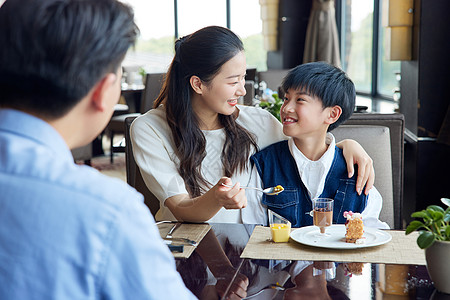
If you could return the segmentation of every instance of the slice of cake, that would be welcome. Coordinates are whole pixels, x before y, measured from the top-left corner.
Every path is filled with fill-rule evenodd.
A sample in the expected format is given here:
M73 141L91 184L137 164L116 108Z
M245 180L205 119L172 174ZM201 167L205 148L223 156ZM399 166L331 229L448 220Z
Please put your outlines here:
M344 263L343 265L345 272L345 276L353 277L351 276L353 275L362 275L362 273L364 265L363 263L351 262L347 263Z
M360 243L364 241L362 239L364 231L364 227L361 214L359 213L354 213L351 211L348 212L346 210L343 215L347 220L345 224L346 230L345 238L347 243Z

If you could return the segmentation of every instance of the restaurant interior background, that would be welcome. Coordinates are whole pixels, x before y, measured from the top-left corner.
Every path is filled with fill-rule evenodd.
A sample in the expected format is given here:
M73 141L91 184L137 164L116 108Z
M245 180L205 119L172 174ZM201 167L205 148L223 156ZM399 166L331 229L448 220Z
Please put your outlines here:
M437 203L441 197L450 197L450 74L450 22L448 16L450 0L405 0L413 4L412 18L413 22L410 27L410 57L402 60L388 60L385 55L390 49L383 14L388 1L378 0L335 0L335 13L340 52L341 65L355 83L357 90L357 105L368 106L367 112L393 113L399 112L405 115L404 168L403 218L408 221L412 212ZM141 31L140 39L134 49L130 50L124 62L124 67L140 66L148 73L166 72L173 57L173 44L175 39L208 25L218 25L230 28L242 38L246 52L248 68L255 68L259 71L289 69L303 62L306 33L313 0L195 0L125 0L135 8L136 19ZM275 45L267 45L267 29L262 29L269 23L263 24L260 5L265 3L276 3L278 15L275 21L276 38ZM397 41L391 39L391 46Z

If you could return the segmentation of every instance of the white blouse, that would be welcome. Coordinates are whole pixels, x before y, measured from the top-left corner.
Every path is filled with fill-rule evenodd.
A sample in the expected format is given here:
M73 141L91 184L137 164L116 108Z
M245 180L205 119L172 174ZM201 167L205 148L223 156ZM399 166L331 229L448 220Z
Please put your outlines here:
M151 192L159 199L161 207L156 216L156 220L177 220L164 204L166 199L175 195L188 194L185 184L177 169L179 160L175 153L172 133L166 119L165 107L161 106L137 118L131 126L131 138L135 160L141 171L144 181ZM259 149L286 138L282 132L282 124L267 111L261 108L237 105L239 112L237 123L255 135ZM205 179L214 186L223 175L223 165L221 161L221 155L226 136L223 128L219 130L203 131L206 139L206 156L202 162L201 171ZM229 210L222 208L209 222L234 223L245 223L243 216L249 208L238 210ZM250 163L249 161L247 171L238 174L234 174L231 178L234 183L238 182L242 185L247 185L250 177Z

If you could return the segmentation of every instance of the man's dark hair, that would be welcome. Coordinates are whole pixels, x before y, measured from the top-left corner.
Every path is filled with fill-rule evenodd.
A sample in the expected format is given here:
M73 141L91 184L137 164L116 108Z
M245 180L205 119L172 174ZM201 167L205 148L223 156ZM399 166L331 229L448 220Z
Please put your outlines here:
M0 9L0 107L8 107L35 113L55 119L64 115L80 101L106 73L116 73L129 47L134 44L139 30L134 22L134 13L130 7L116 0L7 0Z
M338 120L329 126L328 131L330 131L337 127L351 116L354 110L356 94L354 84L344 71L336 67L324 62L314 62L300 65L290 70L284 79L282 84L282 88L286 93L289 89L302 90L307 93L320 99L324 108L328 107L332 107L336 105L341 107L342 113Z

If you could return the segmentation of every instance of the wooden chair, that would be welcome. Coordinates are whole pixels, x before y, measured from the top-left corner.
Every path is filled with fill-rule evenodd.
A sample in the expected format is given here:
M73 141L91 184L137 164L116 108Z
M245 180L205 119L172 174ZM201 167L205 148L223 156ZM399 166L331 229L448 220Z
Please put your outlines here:
M153 216L155 216L160 207L159 201L147 187L143 179L140 171L134 159L131 140L130 137L130 127L136 116L128 117L124 120L125 143L126 169L127 183L138 191L144 195L144 202L150 210Z

